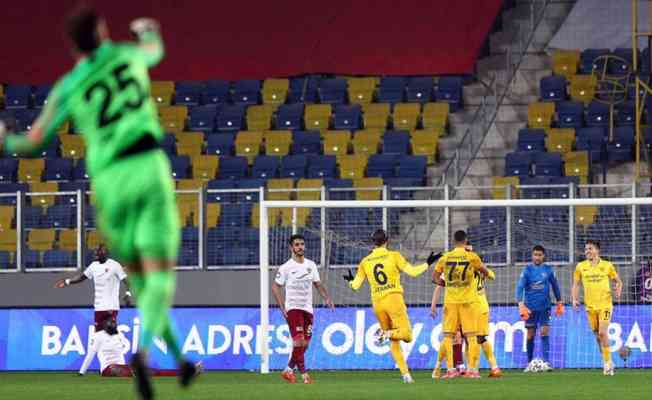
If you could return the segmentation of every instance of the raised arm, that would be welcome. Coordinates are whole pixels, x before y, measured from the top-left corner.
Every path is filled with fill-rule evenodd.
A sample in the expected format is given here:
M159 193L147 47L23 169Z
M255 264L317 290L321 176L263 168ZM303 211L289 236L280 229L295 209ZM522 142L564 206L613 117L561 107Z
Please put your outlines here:
M133 21L130 25L130 29L136 36L138 40L138 45L145 59L146 64L151 67L156 65L164 58L164 46L161 38L159 25L156 20L149 18L140 18Z

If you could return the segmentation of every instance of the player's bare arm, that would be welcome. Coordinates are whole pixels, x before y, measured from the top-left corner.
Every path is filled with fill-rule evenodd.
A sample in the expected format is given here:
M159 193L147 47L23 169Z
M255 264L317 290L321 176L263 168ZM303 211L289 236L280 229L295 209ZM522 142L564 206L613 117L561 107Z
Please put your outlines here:
M616 299L620 299L622 293L623 283L619 276L617 274L616 276L613 280L615 281L615 287L614 292Z
M130 290L127 278L125 276L125 278L121 280L121 282L125 287L125 292L122 299L126 306L131 306L132 294Z
M278 305L281 312L285 319L287 319L287 312L285 309L285 302L283 296L281 287L278 283L274 282L272 284L272 293Z
M437 306L440 300L441 292L443 287L439 285L435 285L431 302L431 309L430 314L432 318L436 318L437 312Z
M326 304L329 308L333 309L336 307L335 306L324 285L321 284L321 282L314 282L313 284Z
M579 306L579 281L575 280L574 279L571 291L572 301L572 305L575 310L578 310Z
M63 288L71 285L80 283L88 279L83 273L79 273L81 274L76 275L71 278L60 279L55 282L55 288Z

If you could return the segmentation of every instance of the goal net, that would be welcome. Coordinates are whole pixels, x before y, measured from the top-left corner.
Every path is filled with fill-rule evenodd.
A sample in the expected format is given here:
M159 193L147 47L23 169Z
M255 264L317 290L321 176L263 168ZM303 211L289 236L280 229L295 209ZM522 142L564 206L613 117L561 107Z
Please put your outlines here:
M486 265L495 271L496 279L485 284L490 307L490 338L500 368L525 368L527 361L524 322L520 320L516 303L515 289L521 272L530 259L532 248L541 244L546 250L546 262L553 266L566 308L564 315L551 318L551 362L554 368L596 368L602 366L602 358L582 307L577 312L570 306L572 277L576 263L584 259L584 246L587 238L601 242L601 256L614 263L624 284L622 297L614 302L613 316L609 329L610 348L617 367L652 367L652 308L650 294L652 290L652 229L648 222L652 216L652 198L595 198L589 199L470 200L340 201L264 201L260 203L261 331L268 332L269 347L262 349L261 371L284 369L288 359L289 332L283 317L269 296L269 286L277 268L291 256L287 240L294 231L306 237L306 257L319 264L321 279L337 306L335 310L326 309L316 294L313 338L306 356L306 366L311 369L395 369L388 347L376 345L374 335L379 325L372 309L368 283L354 293L343 278L349 268L354 274L360 260L372 250L371 235L377 229L384 228L390 236L388 248L399 251L414 265L423 262L431 252L450 250L452 232L462 229L467 232L471 243ZM434 319L430 309L434 286L431 282L432 267L415 279L403 273L401 280L412 326L413 342L401 344L410 369L432 369L442 338L442 295ZM535 341L535 357L541 357L541 345L538 335ZM290 227L281 227L284 213L293 221ZM486 360L482 356L481 367L487 368Z

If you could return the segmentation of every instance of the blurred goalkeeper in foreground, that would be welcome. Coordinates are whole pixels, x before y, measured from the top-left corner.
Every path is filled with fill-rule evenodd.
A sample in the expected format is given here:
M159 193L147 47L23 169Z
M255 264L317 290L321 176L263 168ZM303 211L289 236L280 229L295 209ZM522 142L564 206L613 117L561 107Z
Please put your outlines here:
M139 394L144 399L154 398L147 365L147 355L155 337L163 338L179 367L181 386L188 386L195 375L195 365L185 360L174 333L169 315L176 285L174 272L180 240L180 228L169 159L159 146L164 134L158 120L156 108L150 96L150 81L148 71L162 60L164 52L157 21L144 18L133 21L130 27L139 40L135 43L114 43L109 38L106 22L90 8L80 8L70 15L66 23L67 33L74 50L76 65L55 84L41 113L28 134L7 135L0 123L0 140L4 138L5 153L23 156L35 155L53 139L59 126L71 118L87 145L86 164L95 196L99 226L107 240L111 251L127 269L130 286L136 296L142 327L138 352L131 361Z
M542 356L544 363L543 371L553 370L550 364L550 344L549 337L551 314L550 289L552 289L557 302L556 315L561 316L564 310L558 283L551 266L544 263L545 255L544 246L538 245L533 248L532 255L532 262L525 267L520 276L516 289L516 299L518 303L520 316L524 320L527 331L527 351L528 365L523 372L532 372L532 363L534 351L534 341L537 328L540 327L540 331L542 350Z

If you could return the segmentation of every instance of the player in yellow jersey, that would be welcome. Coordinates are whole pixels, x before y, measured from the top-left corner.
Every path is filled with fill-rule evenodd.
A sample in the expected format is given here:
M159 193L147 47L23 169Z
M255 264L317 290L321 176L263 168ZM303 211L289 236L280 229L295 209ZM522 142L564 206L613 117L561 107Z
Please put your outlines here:
M479 356L479 348L476 336L478 332L477 324L478 320L477 307L478 298L477 287L475 283L475 272L479 273L483 277L487 277L489 273L477 254L465 248L468 244L466 232L460 230L454 233L454 249L444 254L438 261L433 274L433 282L445 287L443 323L444 340L443 344L446 354L447 372L442 378L454 378L460 376L453 364L453 338L460 325L464 336L467 340L470 367L474 365L472 360ZM479 372L473 368L469 368L464 377L479 378Z
M413 277L417 277L428 269L429 265L435 262L435 256L432 252L425 263L413 267L399 252L386 249L388 238L385 230L378 230L371 236L375 247L369 255L361 260L354 278L350 271L344 278L353 290L358 290L367 278L369 282L371 298L374 310L381 328L377 331L377 335L379 343L391 342L390 349L393 357L400 370L404 383L414 383L400 348L400 341L408 342L412 341L412 330L403 296L403 289L400 282L400 273L404 272Z
M615 281L615 297L619 300L622 290L622 283L613 264L600 258L600 245L598 241L588 240L585 245L585 254L586 260L577 264L573 277L572 296L573 307L576 311L579 306L579 287L580 281L584 289L584 302L590 326L595 335L603 357L603 375L614 376L614 366L609 349L609 342L607 333L612 314L613 307L610 280Z

